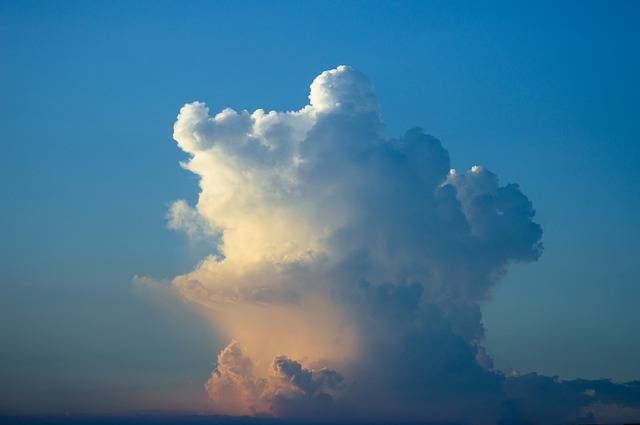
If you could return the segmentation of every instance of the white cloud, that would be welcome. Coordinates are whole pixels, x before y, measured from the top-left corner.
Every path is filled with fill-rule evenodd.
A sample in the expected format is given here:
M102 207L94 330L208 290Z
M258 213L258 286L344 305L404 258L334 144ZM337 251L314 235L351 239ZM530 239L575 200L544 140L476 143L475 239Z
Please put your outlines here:
M175 230L182 231L189 237L194 239L203 238L210 238L216 236L215 228L207 221L195 210L191 207L183 200L178 200L173 203L170 208L167 215L168 223L168 228Z
M398 139L385 139L373 85L361 74L347 65L321 73L311 84L310 104L292 112L224 110L212 116L204 103L196 102L183 106L174 127L174 139L190 157L185 167L200 177L200 193L194 208L179 200L170 208L169 225L194 237L220 232L220 257L206 257L195 270L172 280L182 297L197 306L231 343L222 352L206 388L217 411L227 414L264 414L289 417L317 417L319 411L336 416L433 420L459 420L493 424L502 417L535 417L527 409L511 408L508 382L523 382L525 390L533 380L509 378L491 369L492 361L482 347L483 333L480 305L511 262L535 261L542 252L540 225L535 224L532 204L516 184L500 185L497 175L478 165L463 173L452 171L448 153L437 139L414 128ZM561 415L577 414L585 405L578 402Z

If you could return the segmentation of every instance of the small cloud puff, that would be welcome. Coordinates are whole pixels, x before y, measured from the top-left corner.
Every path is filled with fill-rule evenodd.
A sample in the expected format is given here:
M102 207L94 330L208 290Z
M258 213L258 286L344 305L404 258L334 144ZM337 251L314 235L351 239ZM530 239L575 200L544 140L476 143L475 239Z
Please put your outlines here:
M304 368L300 363L285 356L278 356L272 362L269 375L265 377L257 377L253 360L246 355L236 341L233 341L218 354L217 365L205 387L218 412L232 414L298 417L308 417L311 413L317 418L328 416L335 407L332 396L341 391L343 378L335 371L327 369L313 370Z

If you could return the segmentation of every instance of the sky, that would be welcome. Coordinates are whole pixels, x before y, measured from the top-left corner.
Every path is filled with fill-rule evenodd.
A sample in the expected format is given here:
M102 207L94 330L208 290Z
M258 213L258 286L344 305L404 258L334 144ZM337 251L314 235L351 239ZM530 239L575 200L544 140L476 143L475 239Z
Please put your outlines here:
M273 249L229 232L223 248L216 225L233 223L255 235L268 228L268 239L311 241L320 237L307 229L348 227L361 248L377 243L361 229L370 218L397 224L405 217L379 207L389 181L419 189L430 185L407 171L422 154L404 150L428 134L438 139L461 179L440 176L460 193L471 190L474 164L498 176L501 188L515 182L535 211L534 218L521 206L516 223L537 223L542 231L543 253L534 255L537 234L517 229L530 251L506 251L481 263L501 278L475 274L484 291L460 298L483 313L471 323L483 331L462 339L473 346L479 337L496 370L574 379L612 378L616 383L640 379L640 341L637 337L640 264L637 242L640 236L639 109L638 6L633 2L537 4L424 2L333 2L296 4L288 2L25 2L0 2L0 141L3 149L0 184L5 204L0 213L6 236L0 239L1 412L14 414L82 412L99 413L208 411L217 383L213 370L223 353L235 353L230 338L256 341L250 333L237 317L194 306L192 292L182 284L195 276L209 292L217 281L202 270L225 256L246 268L255 267L253 257ZM301 177L303 194L333 183L345 189L326 198L315 195L258 205L268 218L294 208L290 227L270 226L250 215L256 206L216 205L216 187L207 184L208 170L219 169L228 156L241 159L229 171L243 169L260 177L246 194L285 188L255 152L235 153L215 126L194 139L198 128L173 133L182 106L203 101L212 116L230 106L254 133L281 141L240 111L300 111L309 104L313 117L293 118L282 112L273 120L307 129L324 121L313 114L337 114L323 96L336 97L358 116L357 125L323 124L359 141L365 128L382 144L400 142L393 152L408 161L358 165L354 175L368 182L380 180L380 194L361 200L351 174L312 172ZM334 363L323 365L349 380L355 369L343 365L354 353L347 348L325 352L290 349L287 366L329 358ZM349 64L346 80L357 91L327 89L319 74ZM309 280L342 282L344 273L336 266L308 273ZM340 256L348 244L319 242L304 249ZM399 247L416 249L404 255L412 261L427 247L397 236ZM445 167L444 153L433 145L423 164ZM219 157L209 158L191 139L225 148ZM337 206L324 217L301 213L299 208L322 209L324 199ZM397 203L432 215L430 208L398 193ZM351 171L344 149L333 147L324 152ZM460 261L472 271L493 246ZM373 211L360 221L345 218L351 210ZM278 278L263 269L258 280L268 287ZM344 294L346 310L369 311ZM310 309L325 317L329 307L313 299ZM394 266L366 272L399 276ZM309 86L315 79L320 94L309 100ZM320 152L301 152L313 165ZM274 251L289 259L303 251ZM382 226L381 235L405 235ZM425 130L422 135L404 133L415 126ZM270 166L281 170L284 152ZM438 256L436 269L450 264ZM274 403L258 396L254 405ZM276 412L292 415L289 404ZM357 329L363 322L344 318ZM363 345L378 346L377 336ZM298 279L292 271L282 281ZM347 332L345 342L358 339ZM409 280L402 288L412 294ZM359 407L357 396L347 402Z

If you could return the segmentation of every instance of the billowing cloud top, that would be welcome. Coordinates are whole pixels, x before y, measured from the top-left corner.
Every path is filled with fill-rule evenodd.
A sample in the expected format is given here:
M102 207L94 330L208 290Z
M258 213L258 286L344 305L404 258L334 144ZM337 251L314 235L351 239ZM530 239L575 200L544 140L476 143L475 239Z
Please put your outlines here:
M174 139L190 157L183 166L200 177L200 195L194 208L179 200L171 207L169 226L216 242L216 254L204 259L195 270L172 281L184 299L196 305L231 343L221 353L206 387L214 410L223 414L313 418L382 418L457 421L475 423L546 423L575 420L617 403L638 407L638 387L586 381L568 383L536 375L506 377L494 368L484 349L480 305L510 263L535 261L542 252L541 227L535 223L533 205L516 184L500 185L497 176L479 165L462 174L451 169L449 155L438 140L416 128L397 139L385 139L373 85L362 74L345 65L321 73L311 85L308 105L294 112L224 110L212 116L204 103L196 102L183 106L174 127Z

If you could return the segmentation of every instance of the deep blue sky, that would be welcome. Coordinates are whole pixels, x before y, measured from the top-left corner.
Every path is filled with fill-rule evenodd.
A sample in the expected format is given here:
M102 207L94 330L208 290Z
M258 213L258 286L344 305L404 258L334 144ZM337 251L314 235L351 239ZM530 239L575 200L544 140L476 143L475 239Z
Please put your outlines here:
M215 111L227 106L239 109L297 109L307 103L308 85L318 72L346 63L365 73L376 86L389 137L402 134L409 127L420 126L443 141L457 169L480 163L498 174L504 182L518 182L534 204L544 232L545 252L538 263L513 268L485 309L487 345L498 366L567 377L611 377L619 380L640 379L640 316L636 311L640 298L640 144L640 40L638 3L532 3L528 5L433 2L265 3L162 2L0 2L0 173L2 237L0 241L0 328L4 339L0 349L0 399L19 409L35 405L48 409L63 395L69 409L84 403L105 411L123 400L150 409L180 393L186 399L199 393L221 344L195 315L175 305L158 305L135 294L130 281L135 274L167 278L190 270L203 252L166 228L166 209L175 198L194 200L197 180L177 165L184 157L170 137L179 106L189 101L203 100Z

